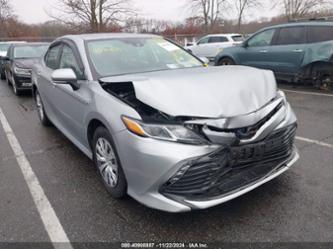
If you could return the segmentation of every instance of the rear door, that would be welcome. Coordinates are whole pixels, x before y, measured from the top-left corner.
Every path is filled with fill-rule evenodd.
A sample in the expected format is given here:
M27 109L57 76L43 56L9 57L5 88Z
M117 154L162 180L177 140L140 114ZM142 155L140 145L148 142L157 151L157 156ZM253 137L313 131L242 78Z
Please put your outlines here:
M57 109L53 100L53 96L55 85L52 81L51 76L53 71L59 68L59 61L62 49L62 44L58 43L52 45L48 50L45 56L41 66L37 67L37 73L38 89L42 99L46 111L53 122L59 122L57 113Z
M241 49L237 56L239 59L240 64L266 69L270 69L270 65L271 59L269 53L273 41L276 34L276 29L269 29L261 32L255 35L245 42L245 45L243 49Z
M279 74L294 75L299 71L303 61L307 46L307 32L305 26L296 26L294 27L285 27L279 29L275 40L268 52L270 63L269 63L272 70Z

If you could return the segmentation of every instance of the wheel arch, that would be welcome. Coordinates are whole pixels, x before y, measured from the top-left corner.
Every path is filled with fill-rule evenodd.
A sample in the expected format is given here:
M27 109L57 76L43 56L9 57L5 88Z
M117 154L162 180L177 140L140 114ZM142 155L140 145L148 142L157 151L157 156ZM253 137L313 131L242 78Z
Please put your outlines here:
M228 54L224 54L220 56L216 59L215 63L215 67L216 65L217 67L222 59L226 59L226 58L230 59L235 62L236 65L237 63L237 62L234 57L234 56Z
M92 142L95 131L100 127L102 127L108 130L109 130L106 124L99 119L98 118L94 118L89 121L87 129L87 137L90 148L91 150L92 148Z
M309 80L313 81L319 77L324 76L329 76L333 78L333 62L331 61L322 61L318 60L310 63L302 67L299 72L298 76L300 79Z

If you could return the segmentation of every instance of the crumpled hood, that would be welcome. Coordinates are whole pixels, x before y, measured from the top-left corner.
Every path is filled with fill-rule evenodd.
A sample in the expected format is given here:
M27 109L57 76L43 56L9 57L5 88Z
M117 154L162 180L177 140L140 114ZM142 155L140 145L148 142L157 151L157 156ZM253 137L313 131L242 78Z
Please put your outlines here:
M124 82L133 82L136 98L148 105L171 116L185 116L209 118L236 117L234 116L245 115L257 111L266 105L277 96L277 90L276 81L273 72L242 66L227 66L221 67L194 68L174 70L110 77L102 79L103 82L117 83Z

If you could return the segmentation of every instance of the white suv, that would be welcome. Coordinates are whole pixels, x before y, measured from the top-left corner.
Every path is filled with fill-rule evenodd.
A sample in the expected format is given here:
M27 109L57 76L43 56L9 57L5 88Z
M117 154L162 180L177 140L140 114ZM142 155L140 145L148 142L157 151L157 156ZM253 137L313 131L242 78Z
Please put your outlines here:
M196 43L195 44L190 46L188 46L184 47L195 55L199 57L205 57L209 59L210 60L214 60L217 55L225 48L235 46L242 43L244 39L243 35L239 34L217 34L213 35L209 35L202 38Z

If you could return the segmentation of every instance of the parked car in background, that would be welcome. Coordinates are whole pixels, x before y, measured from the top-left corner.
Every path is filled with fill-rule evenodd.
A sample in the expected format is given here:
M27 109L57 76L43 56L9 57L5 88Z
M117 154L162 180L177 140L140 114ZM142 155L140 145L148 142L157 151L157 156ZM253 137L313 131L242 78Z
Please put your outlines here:
M32 85L31 80L31 74L32 66L37 63L46 51L49 45L48 43L25 43L19 44L18 43L10 45L7 55L5 58L6 61L4 65L4 68L6 80L9 85L12 85L15 95L20 95L21 91L31 89Z
M274 71L278 80L292 82L300 82L311 83L316 86L322 86L333 80L333 22L321 21L310 21L306 22L297 22L270 27L261 30L248 39L240 46L226 49L217 56L214 64L218 66L225 65L234 65L234 64L251 66L264 69L269 69Z
M1 79L5 79L5 74L3 64L4 66L5 59L7 55L8 50L11 44L18 43L26 43L23 41L9 41L7 42L0 42L0 73Z
M298 159L297 150L294 146L294 139L297 126L297 120L283 92L277 90L275 78L271 71L240 66L228 67L206 67L204 63L181 47L158 36L138 34L93 34L61 37L51 44L43 60L33 68L32 77L34 94L40 121L45 125L52 123L94 162L104 184L111 197L120 198L128 194L140 202L150 207L170 212L183 212L215 206L235 198L252 190L287 171Z
M242 43L244 39L242 35L240 34L216 34L212 35L209 35L202 38L197 42L194 44L190 46L186 46L185 48L189 51L193 53L195 55L199 57L205 57L209 59L210 61L214 60L217 55L225 48L234 46L238 45Z

